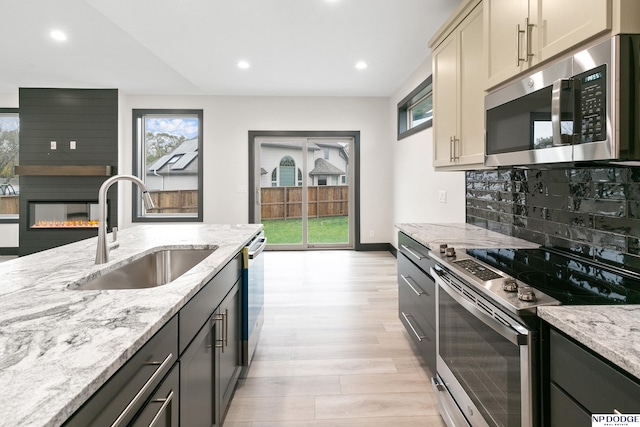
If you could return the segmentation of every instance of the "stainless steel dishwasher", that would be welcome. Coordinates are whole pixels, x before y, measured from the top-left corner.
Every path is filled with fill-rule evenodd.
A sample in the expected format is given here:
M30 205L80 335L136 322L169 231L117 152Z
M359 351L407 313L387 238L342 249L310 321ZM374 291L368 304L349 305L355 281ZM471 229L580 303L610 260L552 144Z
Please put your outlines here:
M242 376L245 376L256 349L263 323L264 317L264 250L268 240L261 231L243 250L244 260L242 291L242 359L243 371Z

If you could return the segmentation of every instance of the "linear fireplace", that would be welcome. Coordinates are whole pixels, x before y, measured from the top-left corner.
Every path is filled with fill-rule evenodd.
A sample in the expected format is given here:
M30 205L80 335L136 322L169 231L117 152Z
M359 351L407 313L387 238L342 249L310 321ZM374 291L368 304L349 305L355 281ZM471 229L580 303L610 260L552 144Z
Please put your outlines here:
M30 229L91 228L97 228L99 224L98 217L98 203L94 201L28 201L29 210L29 214L28 224Z

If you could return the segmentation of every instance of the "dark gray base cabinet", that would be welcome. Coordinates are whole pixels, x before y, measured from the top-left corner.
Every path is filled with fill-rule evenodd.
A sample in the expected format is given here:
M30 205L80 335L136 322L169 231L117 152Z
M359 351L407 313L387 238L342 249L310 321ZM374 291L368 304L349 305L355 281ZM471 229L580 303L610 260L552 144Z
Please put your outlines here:
M240 304L238 280L227 296L212 314L182 355L180 361L180 387L181 401L180 426L221 426L236 385L240 371L240 350L239 331L240 327L239 310Z
M430 268L436 264L428 255L428 249L403 233L399 233L398 269L398 285L399 317L406 329L418 352L433 374L436 372L436 317L435 282L429 272Z
M548 337L550 386L549 395L549 423L550 427L580 426L591 427L591 414L612 414L616 411L625 414L640 414L640 380L634 379L629 375L621 372L597 355L555 329L550 328Z
M240 351L242 256L241 252L219 272L158 332L135 354L77 411L64 423L65 427L138 426L221 426L240 373L241 355Z

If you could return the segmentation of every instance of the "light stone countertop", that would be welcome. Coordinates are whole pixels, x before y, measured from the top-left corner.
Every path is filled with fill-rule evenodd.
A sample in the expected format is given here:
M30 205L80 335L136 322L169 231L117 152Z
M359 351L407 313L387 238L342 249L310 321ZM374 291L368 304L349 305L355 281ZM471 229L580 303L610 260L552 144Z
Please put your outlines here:
M572 306L538 307L538 314L542 319L600 355L604 358L633 375L640 380L640 305L626 305L624 306Z
M477 249L500 248L538 248L540 245L521 239L505 235L476 226L462 223L404 223L400 224L396 224L396 228L408 235L420 243L426 246L433 251L439 250L439 244L445 244L460 249L472 248Z
M0 401L0 426L58 426L72 414L228 262L241 250L263 226L257 225L168 224L164 225L139 225L118 232L119 247L111 251L109 263L94 265L97 237L0 263L0 389L3 395ZM131 290L80 291L70 289L74 283L84 278L98 276L116 268L130 259L139 257L158 248L201 248L217 246L216 250L200 264L169 284L155 288Z
M627 305L625 306L547 306L538 308L538 315L550 324L599 354L604 358L640 379L640 305ZM472 248L536 248L540 245L487 230L468 224L452 223L432 224L412 223L410 224L395 224L398 229L432 250L438 250L440 244L446 243L459 249Z

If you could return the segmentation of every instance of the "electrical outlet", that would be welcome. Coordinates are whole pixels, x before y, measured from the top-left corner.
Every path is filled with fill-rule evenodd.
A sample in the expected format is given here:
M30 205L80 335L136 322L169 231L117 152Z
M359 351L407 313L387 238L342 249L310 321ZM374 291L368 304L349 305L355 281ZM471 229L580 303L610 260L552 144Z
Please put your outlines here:
M442 203L447 203L447 195L446 191L442 190L440 190L439 193L439 202Z
M69 142L69 146L70 150L76 150L77 144L75 143L77 142L73 140Z
M375 235L375 234L374 230L370 230L369 235L369 237L374 237Z
M57 149L57 145L56 141L50 141L50 148L51 150L55 150Z

